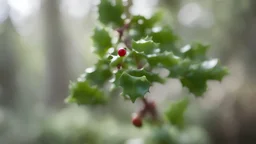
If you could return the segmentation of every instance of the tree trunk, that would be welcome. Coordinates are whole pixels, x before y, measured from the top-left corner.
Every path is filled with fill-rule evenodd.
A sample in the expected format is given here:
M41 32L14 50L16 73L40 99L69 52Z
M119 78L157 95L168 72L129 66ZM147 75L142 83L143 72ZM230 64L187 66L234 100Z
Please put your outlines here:
M47 87L47 91L49 92L48 99L48 103L52 106L62 106L65 98L68 96L68 81L69 83L68 74L68 68L67 64L66 49L64 42L65 42L65 36L63 32L62 27L60 16L59 7L59 1L55 0L46 0L44 4L44 11L45 9L44 16L45 33L46 47L47 64L46 68L48 76Z
M246 25L245 28L245 35L244 40L245 44L245 48L244 50L246 51L245 56L246 56L245 63L246 61L247 70L249 74L248 79L251 80L255 81L256 66L255 62L256 58L256 39L255 41L256 33L256 1L254 0L250 0L250 9L249 9L247 14L243 17L245 18L244 20Z
M12 35L12 24L9 18L4 22L3 27L4 25L4 30L0 35L0 105L4 106L6 108L14 108L15 104L15 97L17 89L16 82L16 63L13 43L14 43Z

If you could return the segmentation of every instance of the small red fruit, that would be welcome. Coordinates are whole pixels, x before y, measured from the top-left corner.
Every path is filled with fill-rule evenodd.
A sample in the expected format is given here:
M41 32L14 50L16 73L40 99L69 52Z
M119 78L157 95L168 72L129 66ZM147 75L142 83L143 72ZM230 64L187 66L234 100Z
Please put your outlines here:
M142 120L139 115L135 114L137 115L133 116L132 121L133 125L137 127L141 127L142 125Z
M118 51L118 55L121 57L125 56L126 54L126 50L124 48L120 48Z

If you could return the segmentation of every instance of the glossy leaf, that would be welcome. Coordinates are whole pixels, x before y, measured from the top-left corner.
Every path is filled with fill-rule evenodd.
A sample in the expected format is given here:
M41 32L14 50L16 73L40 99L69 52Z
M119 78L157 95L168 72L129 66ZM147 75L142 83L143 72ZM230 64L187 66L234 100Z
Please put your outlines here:
M81 79L74 83L71 83L69 88L70 90L70 94L68 98L65 101L69 103L86 104L90 105L101 104L105 103L107 99L104 95L102 91L101 92L97 86L91 86L88 81Z
M140 65L144 63L147 63L147 57L144 52L139 52L133 49L132 49L125 59L124 62L124 64L135 67L139 67L137 66Z
M162 17L162 13L160 12L158 12L151 16L152 17L147 18L141 15L137 15L132 17L130 25L130 31L129 35L135 40L138 40L149 35L153 26L160 21Z
M196 95L197 96L202 96L202 95L207 89L207 81L210 80L216 80L221 81L224 76L228 74L228 72L227 68L221 66L217 59L213 59L211 60L205 61L201 63L197 64L191 64L185 75L180 79L183 86L188 88L190 92Z
M175 45L178 39L178 38L174 33L172 29L168 26L159 27L158 25L158 27L154 27L153 26L152 31L150 35L152 37L153 41L160 44L159 47L161 51L161 52L168 51L172 52L176 54L178 54L180 53L177 48L176 45Z
M187 76L185 77L180 79L181 82L183 87L187 87L191 93L192 93L196 96L202 96L202 95L207 89L207 80L205 79L198 79L195 77L191 76Z
M184 99L176 101L177 102L172 103L165 113L165 115L167 119L171 124L179 127L183 127L184 125L184 113L186 112L189 102L188 98L184 98Z
M139 52L135 50L133 50L129 53L128 57L134 58L135 57L139 59L147 59L147 57L144 52Z
M89 80L92 85L96 85L100 87L101 87L111 78L112 74L112 72L110 70L109 65L107 61L102 60L98 62L94 67L89 68L88 67L85 71L84 77L88 82Z
M111 40L112 40L108 32L105 28L96 27L94 30L94 32L92 36L93 44L94 48L94 52L100 56L101 57L103 57L106 53L108 50L108 49L112 47L112 43Z
M229 72L227 68L221 65L218 59L211 59L213 60L208 60L201 63L199 71L200 69L204 74L201 76L204 77L211 79L209 80L216 80L221 81L225 75L229 74Z
M146 77L148 80L149 81L152 83L153 82L164 83L165 81L164 79L159 76L159 74L156 74L152 72L149 72L144 69L137 69L133 70L128 70L125 72L133 76L139 77L146 76Z
M178 64L180 62L180 58L176 56L171 52L166 52L158 54L147 55L147 59L150 65L152 66L156 66L158 65L166 67L166 68L171 67Z
M152 40L151 38L147 37L146 38L138 40L139 41L133 41L132 44L132 48L137 51L140 52L144 52L146 54L150 54L154 53L154 52L158 47L159 45Z
M191 64L191 60L185 59L183 60L182 60L177 64L173 66L166 68L169 70L169 74L168 77L171 78L180 78L184 76L188 71L189 68Z
M123 73L123 70L117 70L113 72L114 76L110 81L113 85L113 88L115 88L119 87L120 83L120 78Z
M199 43L192 43L194 44L189 45L191 44L184 46L185 47L181 48L181 51L184 57L187 58L194 60L206 60L207 56L206 58L206 53L209 48L209 46L207 45L203 45Z
M129 75L128 73L124 72L120 77L120 85L123 89L123 96L128 96L132 102L136 102L134 101L137 100L135 99L144 97L144 95L148 92L151 85L151 83L147 80L146 76L137 77L135 76Z
M123 63L123 57L117 56L112 56L112 58L110 64L112 67L115 67Z
M101 0L101 1L98 7L99 17L99 21L104 24L107 25L112 25L116 27L120 27L123 26L124 22L124 21L121 17L124 12L124 7L122 1L123 0Z

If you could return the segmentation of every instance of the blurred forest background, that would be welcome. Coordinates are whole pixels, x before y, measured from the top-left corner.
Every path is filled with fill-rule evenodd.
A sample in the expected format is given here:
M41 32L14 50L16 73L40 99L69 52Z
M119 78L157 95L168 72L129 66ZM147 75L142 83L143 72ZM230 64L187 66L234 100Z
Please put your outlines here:
M100 0L0 0L0 144L146 144L143 140L150 132L150 128L136 129L130 123L130 115L138 106L125 101L120 97L114 98L107 107L79 107L75 105L64 105L64 100L68 95L68 85L70 80L74 80L88 67L93 65L96 61L96 57L92 52L90 37L97 19L97 5ZM165 12L164 18L165 22L171 25L176 34L180 35L183 44L198 41L211 45L209 56L220 58L223 64L229 67L231 74L221 82L210 82L208 91L203 98L195 99L186 114L187 119L191 126L180 138L180 144L206 144L210 143L217 144L256 144L256 119L255 98L256 48L256 0L127 0L134 5L130 9L133 14L149 15L159 8ZM157 85L152 88L150 96L157 101L160 111L165 109L170 102L187 93L182 88L179 82L171 79L166 86Z

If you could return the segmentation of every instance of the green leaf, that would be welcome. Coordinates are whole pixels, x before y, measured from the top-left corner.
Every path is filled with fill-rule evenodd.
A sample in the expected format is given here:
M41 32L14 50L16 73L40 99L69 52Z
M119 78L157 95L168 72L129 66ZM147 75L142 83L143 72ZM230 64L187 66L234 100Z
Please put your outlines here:
M144 52L139 52L133 49L131 50L130 50L129 54L125 57L123 65L124 63L127 69L129 64L130 68L131 66L136 67L139 65L137 64L143 65L147 63L147 58Z
M149 63L151 66L155 66L160 65L167 68L170 67L171 67L178 64L181 60L178 56L176 56L171 52L166 52L158 54L147 55L147 59Z
M159 10L160 11L156 11L149 19L149 24L150 22L152 26L153 26L158 23L160 23L163 17L163 11Z
M98 7L99 9L99 21L104 24L107 25L112 25L116 27L120 27L123 26L124 22L124 21L121 17L124 12L124 7L122 1L123 0L101 0L101 1Z
M207 89L207 81L210 80L216 80L221 81L224 76L228 74L228 71L226 67L222 67L217 59L213 59L211 60L205 61L198 64L191 64L187 70L186 74L180 79L181 82L183 86L188 88L190 92L196 95L197 96L202 96L203 94Z
M121 93L125 96L128 96L133 103L135 102L137 98L142 98L148 92L151 85L151 83L147 80L146 76L136 77L137 76L132 76L125 72L121 75L120 80L120 85L123 89L123 93Z
M100 87L101 87L110 79L112 75L112 70L111 72L109 66L108 61L102 60L101 60L93 67L89 68L88 67L85 71L84 77L88 82L89 80L92 85L96 85Z
M188 70L188 68L189 68L191 64L191 60L185 59L183 60L181 60L178 64L171 67L166 68L170 71L168 72L170 72L168 76L170 78L179 78L184 76Z
M154 25L158 22L159 22L162 17L162 13L160 12L158 12L151 16L152 17L147 18L141 15L138 15L134 16L131 18L130 27L129 35L133 38L131 39L138 40L142 38L140 37L146 37L152 31L150 31Z
M216 80L221 81L225 75L229 74L229 72L227 68L221 65L218 59L210 59L212 60L208 60L201 63L200 68L201 72L203 73L202 76L203 77L207 78L211 80Z
M203 94L207 89L207 80L205 79L200 79L202 78L197 79L196 76L187 76L185 77L180 79L181 83L182 83L183 87L187 87L191 93L192 93L196 96L202 96Z
M206 53L209 48L209 46L207 45L203 45L199 43L194 43L191 45L187 45L182 48L181 51L183 55L183 57L188 58L192 60L206 60L207 56L206 58Z
M154 128L152 129L152 133L148 136L146 137L145 142L147 144L177 144L176 141L177 137L179 133L177 132L175 131L173 132L173 127L171 127L168 125L163 125L165 126ZM172 133L176 132L175 134Z
M123 57L117 56L112 56L112 58L110 64L112 67L115 67L123 63Z
M131 50L131 51L127 57L136 58L140 60L145 59L147 59L147 57L144 52L139 52L135 50Z
M162 15L163 16L161 11L157 11L159 12L154 13L151 17L147 18L141 15L136 15L132 17L131 21L131 25L136 27L136 26L141 28L141 30L144 30L148 28L151 28L162 19Z
M108 49L112 47L112 43L111 40L112 40L107 30L103 28L96 27L94 30L94 34L92 36L93 44L95 53L97 54L101 57L103 57L106 53L108 50Z
M146 38L138 40L139 41L133 41L132 44L132 48L137 51L140 52L144 52L146 54L150 54L154 53L154 51L158 48L159 44L158 44L153 41L152 40L151 38L147 37Z
M104 95L102 91L101 92L97 86L91 86L87 81L83 79L79 79L77 82L73 83L71 83L69 89L70 89L70 93L69 97L68 97L64 100L69 103L75 103L80 104L78 105L85 104L92 105L101 104L105 103L107 99Z
M173 125L177 126L181 128L184 126L184 113L185 113L188 106L189 102L188 98L184 98L184 99L177 101L171 104L167 111L166 110L165 115L169 122Z
M110 81L113 85L112 88L116 88L119 87L120 83L120 78L123 73L123 70L121 69L119 70L117 70L113 72L114 76Z
M176 46L175 45L176 41L177 43L178 38L174 33L170 27L168 26L165 26L161 27L154 27L153 26L152 31L150 35L151 36L153 41L160 44L159 47L161 51L161 52L168 51L172 52L176 54L179 54L179 52Z
M133 70L128 70L125 72L133 76L139 77L146 76L146 77L148 80L149 81L152 83L154 82L158 82L163 84L163 83L166 81L157 74L147 71L144 69L137 69Z

